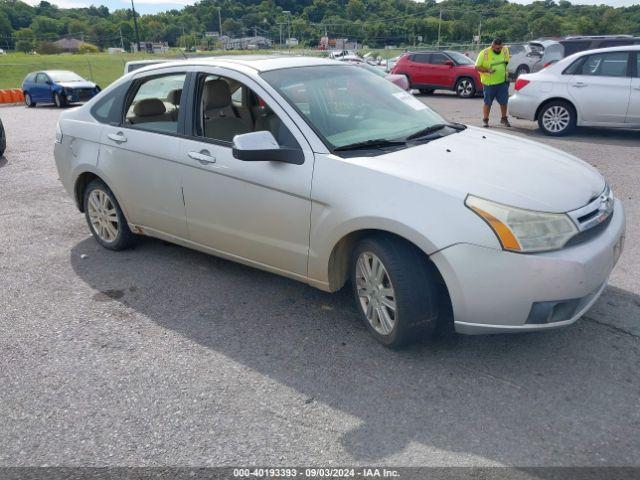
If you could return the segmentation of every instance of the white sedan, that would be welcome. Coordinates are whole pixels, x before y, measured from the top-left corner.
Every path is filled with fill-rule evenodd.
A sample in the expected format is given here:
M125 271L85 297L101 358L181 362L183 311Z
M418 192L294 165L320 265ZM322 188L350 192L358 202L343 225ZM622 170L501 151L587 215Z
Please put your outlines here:
M621 252L625 227L624 209L595 168L561 151L500 133L450 123L407 92L363 68L337 61L300 57L278 58L198 59L154 65L122 77L85 106L62 112L56 134L55 157L60 179L84 216L96 241L109 250L121 250L131 245L138 235L148 235L302 281L326 291L335 291L350 283L361 316L374 337L387 346L398 347L428 335L440 324L453 321L456 331L470 334L540 330L567 325L577 320L598 298Z
M640 128L640 46L625 46L580 52L564 59L536 73L521 75L515 83L515 94L509 99L509 110L511 115L517 118L536 121L543 132L549 135L558 136L568 134L578 126L629 128Z

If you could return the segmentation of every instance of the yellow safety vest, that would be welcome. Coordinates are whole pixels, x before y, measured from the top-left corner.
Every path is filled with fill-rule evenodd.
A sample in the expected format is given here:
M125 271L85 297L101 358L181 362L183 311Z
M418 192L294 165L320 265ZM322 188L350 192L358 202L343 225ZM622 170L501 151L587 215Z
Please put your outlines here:
M504 79L500 76L496 76L496 71L492 74L481 72L480 74L482 83L485 85L492 85L501 83L508 80L508 70L507 65L510 59L510 55L509 50L505 45L500 54L504 56ZM479 57L483 59L481 66L486 68L490 68L494 66L489 64L490 51L492 51L491 46L481 51Z

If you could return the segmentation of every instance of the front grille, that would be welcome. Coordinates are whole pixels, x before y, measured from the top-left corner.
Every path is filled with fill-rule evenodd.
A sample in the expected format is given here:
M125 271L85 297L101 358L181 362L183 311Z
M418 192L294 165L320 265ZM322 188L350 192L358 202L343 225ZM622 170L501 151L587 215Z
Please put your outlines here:
M88 88L86 89L75 89L74 94L78 99L83 100L87 100L93 97L93 89Z
M614 206L614 199L613 194L608 184L601 194L592 199L588 204L581 208L567 213L580 231L568 242L566 246L575 245L593 238L605 230L611 220Z

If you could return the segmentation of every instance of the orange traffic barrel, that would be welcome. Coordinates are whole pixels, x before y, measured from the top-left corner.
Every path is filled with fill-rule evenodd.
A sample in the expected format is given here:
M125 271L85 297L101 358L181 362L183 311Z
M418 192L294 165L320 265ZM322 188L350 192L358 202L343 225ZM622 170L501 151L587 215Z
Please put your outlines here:
M6 90L0 90L0 103L9 103L10 99L9 95L6 92Z
M15 89L16 94L17 102L20 103L24 102L24 98L23 91L20 89Z

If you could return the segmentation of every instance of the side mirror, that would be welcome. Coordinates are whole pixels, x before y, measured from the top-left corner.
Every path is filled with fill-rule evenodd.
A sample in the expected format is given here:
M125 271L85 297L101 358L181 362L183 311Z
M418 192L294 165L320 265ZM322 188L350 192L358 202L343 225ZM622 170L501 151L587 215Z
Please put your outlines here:
M452 67L454 66L454 62L451 60L446 60L444 63L444 65L448 65L446 66Z
M290 148L280 147L272 133L268 131L260 131L237 135L233 139L232 153L235 158L244 161L274 161L299 165L304 164L304 155L302 150Z

